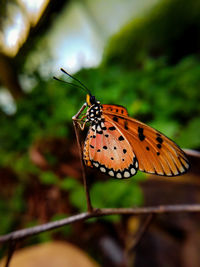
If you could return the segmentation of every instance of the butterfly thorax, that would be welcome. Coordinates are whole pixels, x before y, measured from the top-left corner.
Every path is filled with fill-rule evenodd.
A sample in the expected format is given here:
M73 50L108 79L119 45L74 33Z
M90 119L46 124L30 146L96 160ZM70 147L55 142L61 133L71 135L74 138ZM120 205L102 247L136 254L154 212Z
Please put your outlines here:
M102 112L102 107L99 101L98 101L90 107L87 112L87 120L91 123L93 132L94 131L98 131L96 132L100 134L104 133L102 131L106 129L104 123L105 120L103 115Z

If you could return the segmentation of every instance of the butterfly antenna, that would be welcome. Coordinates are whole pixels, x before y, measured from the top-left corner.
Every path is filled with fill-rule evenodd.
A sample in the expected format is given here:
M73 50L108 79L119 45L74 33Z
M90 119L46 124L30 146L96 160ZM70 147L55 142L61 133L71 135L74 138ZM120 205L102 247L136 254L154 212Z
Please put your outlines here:
M62 68L60 70L71 78L78 82L82 87L81 88L86 90L88 94L89 93L91 96L91 93L89 89L79 80L71 75L66 71Z
M57 80L57 81L65 83L73 86L77 88L83 89L85 92L85 89L81 86L75 84L65 81L62 80L57 78L58 77L53 76L53 79Z

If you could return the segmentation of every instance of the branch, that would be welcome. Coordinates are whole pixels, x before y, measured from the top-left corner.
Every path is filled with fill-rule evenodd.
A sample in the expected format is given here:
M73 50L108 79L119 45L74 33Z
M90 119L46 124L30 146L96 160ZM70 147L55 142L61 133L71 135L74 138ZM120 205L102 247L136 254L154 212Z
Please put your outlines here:
M171 213L184 212L200 212L200 204L187 204L183 205L167 205L150 207L132 208L123 208L97 209L90 212L86 212L82 213L63 219L52 222L47 223L33 227L12 232L8 234L0 236L0 243L2 243L10 241L17 240L34 235L50 230L58 228L68 224L75 223L73 222L86 220L90 218L99 217L109 215L130 215L153 214Z

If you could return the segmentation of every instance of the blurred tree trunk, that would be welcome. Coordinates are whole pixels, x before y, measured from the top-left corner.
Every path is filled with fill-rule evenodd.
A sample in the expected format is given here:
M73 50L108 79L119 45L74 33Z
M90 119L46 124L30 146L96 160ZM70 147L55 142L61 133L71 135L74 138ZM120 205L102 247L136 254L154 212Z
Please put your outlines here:
M8 89L14 98L16 100L25 95L21 86L19 82L18 74L23 71L23 67L25 60L28 55L35 47L39 39L43 37L52 25L55 20L64 7L69 1L67 0L59 0L55 1L49 1L49 2L45 10L37 24L34 28L30 28L30 31L25 42L20 48L17 54L14 58L7 56L0 52L0 85Z
M2 86L8 89L14 98L15 99L17 99L23 96L24 94L24 93L18 79L17 71L16 70L14 66L13 68L13 60L10 58L0 53L0 82Z

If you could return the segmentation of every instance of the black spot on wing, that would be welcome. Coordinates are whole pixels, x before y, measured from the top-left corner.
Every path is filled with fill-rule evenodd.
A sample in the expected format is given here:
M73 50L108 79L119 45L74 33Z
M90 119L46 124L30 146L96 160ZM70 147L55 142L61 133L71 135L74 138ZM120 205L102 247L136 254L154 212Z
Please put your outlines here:
M107 150L107 146L103 146L103 149L106 150Z
M147 145L146 149L148 152L150 150L148 146Z
M118 122L118 118L117 117L113 117L113 121Z
M138 127L138 136L140 140L140 141L144 141L145 139L145 135L143 133L144 129L142 127Z
M157 146L160 150L162 146L161 145L161 144L157 144Z
M125 140L124 139L123 136L119 136L118 140L121 141Z
M94 146L90 145L91 148L94 148Z
M161 137L157 137L156 139L161 145L163 143L163 139Z
M110 129L108 130L113 131L117 129L113 126L112 126L108 128Z
M128 122L126 120L124 123L124 127L127 131L128 129Z
M126 154L127 150L125 149L123 149L123 153Z

